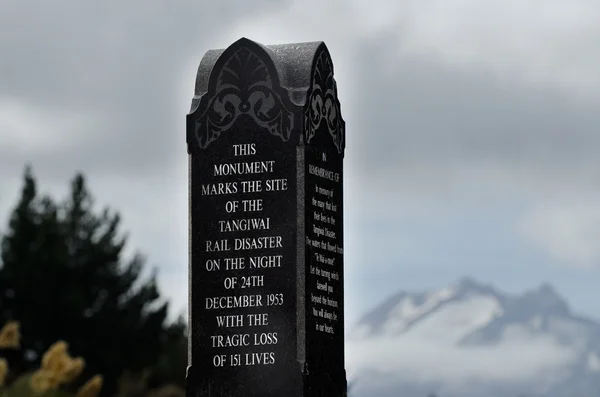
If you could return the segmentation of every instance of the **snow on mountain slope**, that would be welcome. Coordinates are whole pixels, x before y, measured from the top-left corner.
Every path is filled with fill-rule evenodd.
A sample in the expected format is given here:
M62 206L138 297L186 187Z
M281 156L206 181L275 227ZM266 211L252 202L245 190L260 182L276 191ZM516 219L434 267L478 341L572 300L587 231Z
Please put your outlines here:
M479 395L494 397L515 392L531 395L562 396L575 391L600 395L600 325L572 314L566 302L548 284L519 296L510 296L469 279L465 279L437 291L396 294L365 315L356 327L348 332L346 363L349 380L356 379L356 397L396 395L402 390L405 397L422 396L435 391L443 397Z
M502 309L497 299L493 297L478 294L474 294L459 301L451 301L442 306L437 308L434 314L429 316L422 316L421 320L413 324L409 333L417 334L422 337L434 340L438 342L451 344L457 343L463 338L480 328L490 323L494 318L502 313Z
M422 293L410 294L402 292L391 297L378 307L366 314L352 332L353 336L380 334L386 334L391 335L404 332L423 317L427 316L451 301L457 302L467 298L471 299L473 305L477 305L474 295L479 294L480 300L486 300L491 295L499 302L493 303L488 303L490 311L489 315L493 317L498 305L503 298L495 293L490 287L481 286L470 279L464 278L454 285L435 291ZM453 310L461 310L457 308Z
M406 297L399 302L391 312L387 322L385 324L385 332L391 334L404 331L411 323L411 322L420 317L449 299L453 296L455 292L453 288L445 288L439 291L436 291L428 295L422 303L418 303L411 297Z
M600 358L594 353L590 353L588 356L588 370L594 372L600 372Z

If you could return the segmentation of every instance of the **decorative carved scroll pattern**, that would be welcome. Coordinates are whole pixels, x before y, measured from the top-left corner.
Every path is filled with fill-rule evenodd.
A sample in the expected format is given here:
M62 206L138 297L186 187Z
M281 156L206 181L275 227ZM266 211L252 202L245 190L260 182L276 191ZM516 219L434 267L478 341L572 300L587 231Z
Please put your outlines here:
M339 153L343 153L345 136L344 125L342 121L339 102L337 99L337 92L336 85L333 74L333 66L330 58L326 52L322 51L318 57L312 78L312 90L310 95L307 109L305 112L305 125L307 129L306 138L307 143L311 143L310 142L323 122L327 123L328 130Z
M231 56L220 70L214 92L208 91L214 95L209 100L205 111L197 120L195 126L195 134L200 148L206 149L210 143L216 140L222 132L230 128L241 114L250 115L258 125L266 129L272 134L279 137L284 141L289 140L293 127L294 115L285 105L275 87L267 65L261 57L246 47L242 47Z

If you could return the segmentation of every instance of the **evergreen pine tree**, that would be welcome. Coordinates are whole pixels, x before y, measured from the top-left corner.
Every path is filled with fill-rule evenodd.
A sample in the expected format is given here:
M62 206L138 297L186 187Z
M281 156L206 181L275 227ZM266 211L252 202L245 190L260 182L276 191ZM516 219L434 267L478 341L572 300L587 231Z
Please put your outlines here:
M30 366L38 362L46 349L57 340L68 341L71 353L86 358L86 374L101 373L105 378L104 392L108 395L114 392L116 380L124 369L136 371L155 365L160 357L164 357L166 347L182 336L181 324L170 329L166 322L168 304L159 297L154 274L144 281L141 277L144 260L139 254L127 261L122 257L127 238L119 234L120 216L106 209L97 215L93 210L93 200L85 184L84 178L80 173L72 180L69 198L58 204L49 197L38 197L35 181L28 167L24 176L24 183L20 199L10 218L8 228L2 237L0 252L0 324L12 319L21 321L23 365Z

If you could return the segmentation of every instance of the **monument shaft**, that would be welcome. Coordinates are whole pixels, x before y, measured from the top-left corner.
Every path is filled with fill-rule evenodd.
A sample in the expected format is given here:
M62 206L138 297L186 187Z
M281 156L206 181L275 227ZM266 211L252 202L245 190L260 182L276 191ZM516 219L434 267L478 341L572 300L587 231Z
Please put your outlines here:
M190 180L189 334L190 344L187 390L188 397L235 397L345 396L343 266L343 165L345 133L329 51L322 42L264 46L243 38L226 49L208 51L200 63L191 113L187 115L187 139Z

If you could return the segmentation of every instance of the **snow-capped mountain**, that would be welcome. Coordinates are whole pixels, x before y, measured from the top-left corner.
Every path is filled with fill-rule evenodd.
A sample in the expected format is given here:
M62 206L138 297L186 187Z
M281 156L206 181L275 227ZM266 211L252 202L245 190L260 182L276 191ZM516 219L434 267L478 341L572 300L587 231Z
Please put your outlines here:
M401 292L392 296L363 317L356 326L348 330L347 347L347 367L349 380L354 383L350 393L352 397L426 397L433 394L439 397L505 397L509 396L578 397L600 397L600 324L573 314L565 300L550 286L546 284L518 296L508 295L491 287L466 278L448 287L433 291L418 293Z

